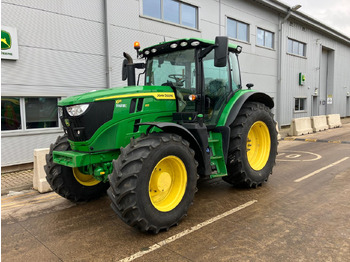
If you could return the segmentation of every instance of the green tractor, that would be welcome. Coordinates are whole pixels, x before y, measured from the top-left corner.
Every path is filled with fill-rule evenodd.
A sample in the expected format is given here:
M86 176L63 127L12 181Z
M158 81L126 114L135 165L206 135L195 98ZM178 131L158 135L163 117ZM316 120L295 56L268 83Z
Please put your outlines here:
M91 92L61 100L59 104L59 115L65 134L52 144L47 159L46 171L47 179L53 190L62 196L74 202L85 201L97 198L107 191L113 210L125 223L142 231L157 233L178 224L185 215L193 201L199 178L221 178L234 186L257 187L267 180L273 169L277 152L277 132L271 109L275 104L267 94L251 90L252 84L247 84L247 89L242 90L238 58L242 48L229 42L227 37L216 37L215 41L192 38L165 42L140 50L138 43L135 47L139 59L144 58L146 63L134 63L130 55L124 53L122 78L128 81L128 86ZM139 75L136 85L135 68L144 70ZM139 79L144 73L144 86L138 86Z

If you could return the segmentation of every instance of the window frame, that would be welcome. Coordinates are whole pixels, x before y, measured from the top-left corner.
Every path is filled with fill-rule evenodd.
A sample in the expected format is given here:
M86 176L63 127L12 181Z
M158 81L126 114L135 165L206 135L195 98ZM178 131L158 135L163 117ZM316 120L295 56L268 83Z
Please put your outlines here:
M294 104L293 109L294 107L294 113L303 113L307 112L307 97L294 97ZM303 103L304 109L301 110L300 107L300 102L301 100L305 101ZM298 108L300 109L296 110L296 100L299 100L299 106Z
M230 17L227 16L226 19L226 35L230 38L235 40L238 41L245 43L250 43L250 24L246 22ZM239 24L247 25L246 26L247 30L246 32L246 36L247 40L242 39L238 38L238 28ZM236 22L236 37L229 35L229 25L228 21L230 20Z
M265 48L273 50L275 49L275 33L269 30L264 29L260 27L257 27L256 30L256 46ZM271 42L272 46L271 47L266 45L266 33L271 33L272 37L272 41ZM263 36L264 34L263 41L263 45L258 44L258 30L264 31L263 32Z
M302 58L306 58L307 46L307 44L303 42L293 39L288 37L287 40L287 54L297 56ZM294 43L297 44L298 48L298 52L297 53L293 52L294 47ZM304 46L303 47L303 55L300 55L299 52L300 45ZM289 43L291 43L291 51L289 47L290 46Z
M20 119L21 127L20 129L12 130L1 130L1 135L3 136L7 136L18 135L25 134L23 135L31 134L40 133L38 134L45 133L49 133L53 132L62 131L62 125L59 117L59 113L57 109L57 119L58 125L57 127L35 128L27 128L26 109L25 99L30 98L56 98L57 102L58 103L62 98L63 97L53 96L21 96L7 96L5 95L1 97L4 97L9 98L13 97L15 98L19 98L20 112Z
M164 0L160 0L160 18L151 16L144 13L144 5L145 7L144 1L140 1L141 5L140 9L142 13L141 17L154 20L165 23L178 26L185 27L183 28L199 31L199 7L190 3L184 2L185 1L173 0L173 1L178 3L179 5L179 23L174 22L164 19ZM194 19L195 21L195 25L194 27L187 25L183 24L182 17L182 7L183 5L193 7L195 10L195 15Z

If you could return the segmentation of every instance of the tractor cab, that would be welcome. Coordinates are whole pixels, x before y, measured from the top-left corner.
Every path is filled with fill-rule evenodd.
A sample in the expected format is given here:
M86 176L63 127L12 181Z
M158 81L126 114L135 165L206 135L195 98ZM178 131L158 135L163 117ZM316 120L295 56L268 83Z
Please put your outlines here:
M208 127L216 125L223 109L229 100L237 90L241 89L239 65L237 55L241 52L241 47L228 43L227 37L217 37L216 42L198 39L182 39L165 43L138 51L138 57L146 58L145 66L140 66L140 64L136 64L135 68L141 68L145 67L145 79L144 81L146 86L170 86L173 90L177 99L177 114L174 114L175 119L181 119L188 122L195 121L197 115L203 115L203 121ZM135 46L139 49L139 43ZM124 67L128 64L124 61ZM131 81L130 85L136 84ZM133 73L130 69L128 72Z

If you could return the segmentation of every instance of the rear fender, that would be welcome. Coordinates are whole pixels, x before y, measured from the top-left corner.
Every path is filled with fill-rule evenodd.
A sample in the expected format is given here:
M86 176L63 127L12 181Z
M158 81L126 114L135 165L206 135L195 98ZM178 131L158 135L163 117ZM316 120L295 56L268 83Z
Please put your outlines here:
M242 94L233 105L228 116L226 121L225 126L229 127L234 121L243 105L245 103L249 101L259 102L266 105L266 106L270 108L270 109L274 107L274 102L272 98L268 95L264 93L253 91L254 92L250 92Z

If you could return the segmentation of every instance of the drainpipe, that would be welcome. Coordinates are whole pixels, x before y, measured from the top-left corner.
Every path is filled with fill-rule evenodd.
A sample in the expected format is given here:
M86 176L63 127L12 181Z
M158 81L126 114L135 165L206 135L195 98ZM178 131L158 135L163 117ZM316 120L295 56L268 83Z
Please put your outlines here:
M108 89L111 88L112 80L112 75L111 77L112 72L111 59L110 48L110 44L109 25L108 4L108 1L110 0L104 0L104 12L105 32L105 39L106 59L106 77L107 87Z
M222 11L221 6L221 0L219 0L219 36L221 36L221 15Z
M278 35L278 56L277 77L277 81L278 79L276 94L277 98L276 109L276 118L280 129L281 126L282 105L282 62L283 34L283 30L282 32L283 25L287 20L290 16L292 12L297 10L302 6L300 5L296 5L291 8L288 9L288 13L287 14L283 19L279 18Z

